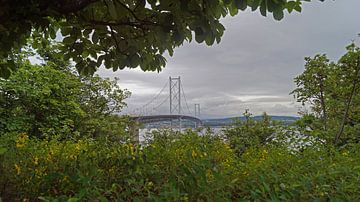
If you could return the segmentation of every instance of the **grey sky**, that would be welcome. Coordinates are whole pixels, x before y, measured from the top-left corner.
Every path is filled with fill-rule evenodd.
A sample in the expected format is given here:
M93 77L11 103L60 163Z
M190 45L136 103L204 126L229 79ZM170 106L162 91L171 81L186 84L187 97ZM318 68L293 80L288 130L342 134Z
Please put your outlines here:
M202 118L237 116L242 114L247 107L254 114L260 114L265 111L272 115L297 115L299 104L295 103L293 98L289 93L294 87L292 79L303 71L304 57L314 55L318 53L325 53L332 59L336 59L345 52L344 47L352 41L360 31L360 0L328 0L322 3L317 1L304 4L302 13L292 13L279 22L273 20L272 15L266 18L261 16L258 12L241 12L235 17L228 17L222 20L226 30L221 43L210 47L193 42L176 49L173 57L167 57L168 62L166 67L161 73L151 72L143 72L139 69L116 71L101 69L97 73L104 77L119 77L121 86L130 90L133 94L127 101L129 111L141 106L150 100L168 81L169 76L180 76L183 84L189 106L192 111L194 103L200 103ZM159 113L168 113L168 101L159 109Z

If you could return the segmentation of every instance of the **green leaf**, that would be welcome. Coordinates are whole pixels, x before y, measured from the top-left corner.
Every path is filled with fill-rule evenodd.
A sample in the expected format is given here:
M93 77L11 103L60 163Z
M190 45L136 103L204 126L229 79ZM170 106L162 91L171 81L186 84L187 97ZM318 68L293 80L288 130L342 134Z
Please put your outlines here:
M97 32L98 31L94 31L92 35L92 42L95 44L99 42L99 36Z
M64 36L66 36L70 34L72 30L72 27L68 27L70 26L66 27L62 27L61 30L61 34Z
M63 43L68 44L70 44L74 43L75 39L70 36L68 37L67 37L63 39Z
M247 0L235 0L236 7L241 10L245 10L247 7Z
M0 155L2 155L8 150L5 148L0 147Z
M260 11L261 15L266 17L267 15L267 4L265 0L263 0L260 6Z
M2 64L1 66L0 64L0 77L3 78L9 78L9 77L11 74L11 72L9 68L4 65L6 64Z
M77 198L70 198L66 201L69 202L76 202L80 200Z
M49 30L49 34L51 38L51 39L55 39L56 37L56 31L50 27Z
M301 12L302 10L302 8L300 4L299 4L295 6L294 9L295 10L298 12Z
M108 7L108 10L112 19L116 20L118 17L114 3L112 0L105 0L106 3Z
M86 37L90 36L89 35L92 31L92 29L86 29L83 31L83 35Z
M251 4L251 8L253 12L254 11L260 6L261 0L253 0Z
M238 14L238 8L236 6L235 1L232 1L232 3L229 7L229 11L231 16L236 16L234 15Z
M201 27L197 27L195 30L195 41L199 43L202 43L205 39L205 33Z
M282 9L277 9L273 11L273 15L274 19L279 21L279 20L283 19L284 15L284 13Z

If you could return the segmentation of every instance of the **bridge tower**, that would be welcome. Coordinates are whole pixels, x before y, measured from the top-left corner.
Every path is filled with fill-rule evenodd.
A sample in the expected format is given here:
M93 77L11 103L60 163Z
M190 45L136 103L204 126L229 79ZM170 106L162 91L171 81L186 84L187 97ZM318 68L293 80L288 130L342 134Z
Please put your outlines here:
M170 108L170 115L177 114L177 115L181 115L181 81L180 76L178 77L173 77L175 78L169 77L169 92L170 100L169 98ZM179 118L179 129L181 132L181 118ZM171 129L172 127L172 121L171 123Z
M195 104L194 112L194 116L198 118L200 117L200 104Z
M171 115L174 114L180 115L181 113L181 83L180 76L178 77L174 77L176 78L169 77L169 87L170 93L169 91L170 101L170 113Z
M194 107L194 115L196 118L200 118L200 104L195 104ZM198 127L196 121L195 124L195 128L197 128Z

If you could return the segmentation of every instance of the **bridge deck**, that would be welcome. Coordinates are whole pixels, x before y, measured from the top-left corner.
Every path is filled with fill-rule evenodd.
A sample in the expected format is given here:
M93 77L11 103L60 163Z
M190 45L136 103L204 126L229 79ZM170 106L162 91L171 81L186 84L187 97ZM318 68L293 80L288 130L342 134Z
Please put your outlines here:
M202 125L202 121L198 118L190 116L184 115L151 115L149 116L133 116L132 119L138 121L136 122L145 123L150 123L162 121L179 120L177 119L186 120L192 121L198 123Z

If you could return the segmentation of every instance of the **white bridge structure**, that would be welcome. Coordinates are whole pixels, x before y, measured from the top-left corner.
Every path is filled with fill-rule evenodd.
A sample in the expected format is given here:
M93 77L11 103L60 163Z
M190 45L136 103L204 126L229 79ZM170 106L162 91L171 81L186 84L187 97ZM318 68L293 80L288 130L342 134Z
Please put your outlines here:
M162 122L170 122L169 128L178 128L181 132L183 121L189 121L194 123L195 128L202 126L202 122L200 118L200 104L196 103L192 113L187 102L185 94L180 77L169 77L169 82L166 82L163 88L148 102L142 106L136 109L132 113L128 114L135 123L132 128L132 132L135 136L139 136L139 126L142 124L148 124ZM158 113L160 108L169 103L169 114ZM168 93L164 90L168 88L169 89Z

